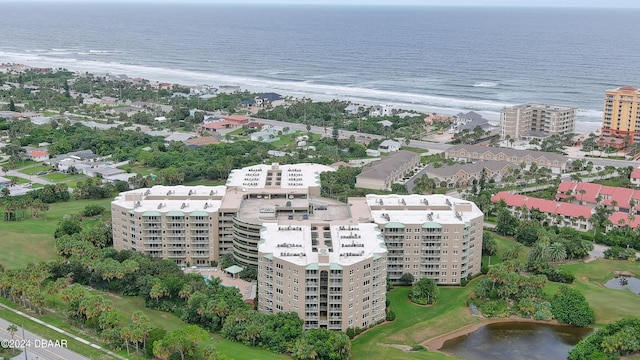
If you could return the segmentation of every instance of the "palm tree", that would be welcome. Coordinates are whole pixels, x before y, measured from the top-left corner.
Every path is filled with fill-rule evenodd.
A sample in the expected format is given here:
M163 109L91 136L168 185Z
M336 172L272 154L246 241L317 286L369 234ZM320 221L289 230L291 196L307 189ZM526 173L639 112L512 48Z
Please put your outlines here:
M14 336L18 329L16 325L15 324L11 324L7 329L7 330L11 335L12 341L14 338Z
M551 262L557 262L566 259L567 255L566 249L564 245L562 243L558 242L554 242L554 243L548 246L545 250L547 259Z

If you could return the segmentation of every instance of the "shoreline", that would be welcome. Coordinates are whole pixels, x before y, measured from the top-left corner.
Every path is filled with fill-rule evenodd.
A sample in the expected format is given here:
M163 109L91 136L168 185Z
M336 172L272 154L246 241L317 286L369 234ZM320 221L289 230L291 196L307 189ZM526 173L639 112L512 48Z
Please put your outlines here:
M297 98L307 97L317 101L329 101L336 99L360 105L371 106L381 104L391 104L398 109L416 111L426 114L435 113L449 115L454 115L460 112L474 111L483 115L489 121L499 121L500 109L504 106L514 105L514 103L497 103L486 106L468 106L468 104L455 104L459 102L473 102L478 100L453 97L449 98L441 97L431 94L426 94L363 88L352 88L348 86L337 84L331 85L280 80L271 80L222 74L208 73L202 73L190 70L171 69L152 66L136 65L129 69L127 64L115 63L106 63L82 61L72 64L56 61L17 59L7 59L11 64L23 64L30 67L49 67L56 68L61 67L70 71L89 72L97 75L116 74L123 74L133 78L141 77L153 82L167 82L185 86L195 86L206 83L213 83L217 86L226 85L238 85L243 90L254 92L278 92L285 96L291 96ZM594 121L581 121L581 119L590 119L594 117L585 114L595 111L601 111L597 109L585 109L578 107L575 132L586 135L600 127L601 119ZM446 104L441 101L452 101L452 104ZM333 91L328 91L328 86ZM494 100L486 100L490 103Z
M484 321L477 323L468 325L441 335L434 337L423 342L421 344L430 351L445 353L446 355L446 352L440 350L444 345L445 342L454 338L469 334L485 326L492 324L499 323L520 322L533 323L546 324L558 326L569 326L560 323L555 320L548 321L538 320L516 317L511 317L509 318L485 319Z

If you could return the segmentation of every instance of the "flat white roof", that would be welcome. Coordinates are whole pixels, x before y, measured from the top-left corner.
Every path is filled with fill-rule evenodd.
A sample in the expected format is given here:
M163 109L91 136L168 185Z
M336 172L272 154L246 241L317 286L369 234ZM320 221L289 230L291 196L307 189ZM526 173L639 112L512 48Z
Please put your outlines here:
M270 171L281 171L281 177L280 188L306 188L314 186L320 186L320 180L319 173L327 171L335 171L335 169L325 165L309 163L298 164L283 165L277 164L267 165L263 164L232 170L227 179L226 185L232 187L257 188L264 188L272 185L267 183L267 173Z
M378 224L386 224L391 222L395 222L405 224L423 224L427 222L435 222L443 224L463 224L475 219L484 216L482 212L474 203L444 195L380 195L368 194L366 198L367 205L372 209L371 214L374 222Z
M155 186L151 188L138 189L120 193L112 202L112 204L133 210L137 213L143 213L149 211L157 212L164 214L172 211L176 211L188 214L197 211L211 213L217 212L222 203L222 198L226 192L225 186L180 186Z
M386 248L382 237L376 224L370 223L364 223L352 225L331 225L330 229L331 239L322 237L324 230L319 230L317 252L313 251L310 225L285 225L273 223L265 223L261 232L261 240L258 246L258 251L263 254L272 254L274 258L278 258L302 266L319 262L319 256L324 249L329 249L323 243L330 239L332 251L328 251L329 263L345 266L354 264L371 257L375 254L381 254L386 253Z

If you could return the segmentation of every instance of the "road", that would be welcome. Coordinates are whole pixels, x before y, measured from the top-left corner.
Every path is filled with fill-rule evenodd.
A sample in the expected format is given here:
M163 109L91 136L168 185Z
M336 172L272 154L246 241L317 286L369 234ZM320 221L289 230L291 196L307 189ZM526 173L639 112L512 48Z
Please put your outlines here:
M29 346L26 349L27 355L25 356L24 352L13 359L42 360L64 359L67 360L83 360L87 358L65 348L64 343L60 342L60 346L46 347L42 345L47 344L52 344L47 340L52 340L54 345L57 339L45 339L25 329L23 338L23 329L17 324L18 330L14 335L13 339L19 341L27 341ZM4 339L8 340L12 339L11 334L6 330L12 323L0 318L0 339Z
M10 170L5 173L9 176L14 176L28 180L31 182L46 185L50 185L55 184L55 183L36 175L28 175L21 172L19 171L24 169L18 169L16 170Z
M46 339L40 336L25 330L23 339L22 334L22 328L17 324L19 331L14 335L14 339L22 339L30 340L31 347L27 348L27 360L83 360L87 358L69 350L62 346L61 339ZM54 326L41 320L0 303L0 339L11 339L11 335L7 332L7 328L11 323L2 318L2 311L11 311L30 320L46 327L77 341L107 354L109 359L115 358L121 360L126 360L128 359L102 347ZM55 345L56 340L60 340L60 346L54 347L44 347L43 344L52 344L46 340L52 340ZM15 357L16 360L25 358L23 353L21 357Z

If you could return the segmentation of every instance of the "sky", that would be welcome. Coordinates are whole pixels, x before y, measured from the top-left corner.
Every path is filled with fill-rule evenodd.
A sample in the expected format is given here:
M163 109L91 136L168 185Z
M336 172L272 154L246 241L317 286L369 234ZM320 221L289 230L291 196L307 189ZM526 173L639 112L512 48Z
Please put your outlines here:
M117 2L122 3L142 2L151 3L184 3L189 2L193 3L230 4L289 4L302 5L306 4L321 5L357 5L414 6L506 6L512 7L516 6L539 7L580 7L603 8L640 8L640 1L636 0L23 0L21 1L44 2L54 3L59 2L78 2L87 3L94 2L113 3ZM15 2L18 0L0 0L0 3L5 2Z

